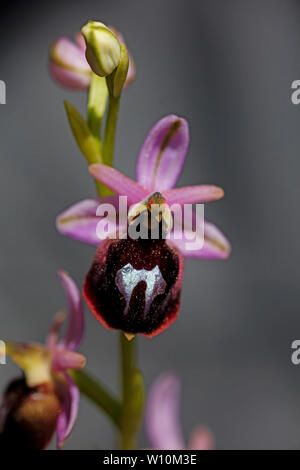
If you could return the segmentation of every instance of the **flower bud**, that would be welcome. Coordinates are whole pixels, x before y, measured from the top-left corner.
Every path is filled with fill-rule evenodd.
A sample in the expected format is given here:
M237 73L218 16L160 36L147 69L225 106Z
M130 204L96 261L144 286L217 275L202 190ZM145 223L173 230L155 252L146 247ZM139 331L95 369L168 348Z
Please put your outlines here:
M86 58L90 66L94 72L96 74L104 77L110 75L115 70L119 63L121 51L119 41L113 32L108 29L103 23L92 21L90 21L83 27L81 31L86 43Z
M54 385L50 382L34 387L28 387L24 378L13 381L8 387L4 395L2 403L0 407L0 449L37 450L43 450L48 446L55 432L57 422L60 412L60 403L54 389Z

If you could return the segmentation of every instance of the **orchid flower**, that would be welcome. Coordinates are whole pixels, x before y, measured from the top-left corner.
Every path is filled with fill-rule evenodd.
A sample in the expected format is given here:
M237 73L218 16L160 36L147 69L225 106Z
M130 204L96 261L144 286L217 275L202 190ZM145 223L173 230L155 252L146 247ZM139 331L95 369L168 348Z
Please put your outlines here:
M85 57L86 47L85 41L82 34L80 32L75 35L75 42L65 37L58 38L52 45L50 49L49 69L52 76L59 84L67 88L74 89L88 89L91 81L92 71ZM129 67L126 80L124 87L125 88L135 79L135 66L131 55L128 51L129 59ZM117 37L120 43L124 43L125 44L123 36L114 28L109 26L109 28Z
M85 200L67 210L57 218L57 228L63 234L84 242L99 246L95 259L84 285L84 296L91 311L105 327L121 329L131 337L138 332L150 337L162 332L174 322L178 314L180 306L180 293L183 270L183 256L197 258L227 258L230 252L230 246L225 236L213 225L207 222L204 223L204 243L202 247L191 251L186 248L186 243L193 228L192 224L179 233L176 227L170 233L169 240L159 247L154 243L146 249L144 244L134 243L130 240L117 242L109 237L104 241L98 238L97 228L100 218L96 216L97 207L101 204L109 203L118 208L118 196L127 196L127 203L138 211L140 207L150 207L152 203L164 201L166 206L202 203L222 198L224 193L221 188L211 185L190 186L181 188L174 188L181 171L188 150L189 134L187 121L174 115L169 115L159 121L149 133L141 149L137 166L137 183L111 167L101 164L90 165L90 171L95 178L115 192L117 196ZM124 227L111 224L116 232L122 233ZM121 256L121 242L123 251L127 256ZM145 282L149 289L145 292Z
M20 445L25 446L24 441L29 447L38 448L46 448L50 442L56 427L57 435L57 445L60 449L71 432L77 417L79 402L79 390L68 372L70 370L79 370L83 368L86 361L84 356L76 352L80 344L84 330L84 317L82 304L78 288L70 276L64 271L60 271L59 276L66 296L68 307L68 325L64 336L59 340L59 332L65 318L64 314L60 313L56 315L45 344L6 342L6 352L19 367L23 370L25 378L13 382L6 391L0 411L0 437L10 445L10 437L14 438L14 445L18 445L15 440L17 435L20 439ZM14 436L9 432L12 428Z
M160 375L150 388L146 408L146 416L145 418L146 432L152 448L158 450L211 450L214 445L214 439L210 430L205 427L199 427L195 429L189 441L188 445L185 444L179 419L180 382L177 376L172 373L168 373Z
M224 193L221 188L211 185L190 186L181 188L174 188L183 167L189 144L189 131L187 121L174 115L168 115L158 122L149 133L140 151L137 166L137 182L125 176L115 169L102 164L95 164L90 166L90 171L94 177L115 192L117 196L111 196L84 200L72 206L57 217L57 229L62 234L91 245L98 246L101 241L97 232L97 225L100 219L96 214L97 209L100 204L112 204L118 209L119 196L126 195L129 205L135 204L148 197L152 192L160 191L169 205L176 203L182 204L203 203L223 198ZM185 239L178 239L172 230L170 237L171 241L180 249L185 257L208 259L226 259L230 253L230 243L217 227L206 221L204 227L205 238L203 247L198 250L185 250Z

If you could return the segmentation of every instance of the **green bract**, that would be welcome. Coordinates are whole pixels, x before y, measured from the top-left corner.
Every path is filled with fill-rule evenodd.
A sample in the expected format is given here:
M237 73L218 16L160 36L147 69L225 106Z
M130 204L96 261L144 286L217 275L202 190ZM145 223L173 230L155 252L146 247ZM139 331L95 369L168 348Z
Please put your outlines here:
M120 60L118 66L111 75L107 78L107 82L109 89L110 93L116 98L120 96L127 77L129 65L129 58L126 47L124 43L122 43L121 46Z
M97 143L85 120L76 108L65 99L64 103L67 115L72 132L79 147L82 153L85 157L89 164L101 162L101 157L99 148Z

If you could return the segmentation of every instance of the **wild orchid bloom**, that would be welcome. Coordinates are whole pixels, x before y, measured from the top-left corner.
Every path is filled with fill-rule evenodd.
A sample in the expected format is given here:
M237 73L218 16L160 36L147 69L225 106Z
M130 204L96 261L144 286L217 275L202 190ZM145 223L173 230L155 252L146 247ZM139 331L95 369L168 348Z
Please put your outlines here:
M85 357L77 352L84 330L84 317L82 304L78 288L70 276L64 271L60 271L59 274L66 297L68 306L68 325L64 336L59 340L59 332L66 316L60 312L56 317L47 337L46 344L6 342L6 352L12 359L24 372L24 378L13 381L6 390L0 410L0 447L8 447L34 449L45 449L49 444L56 429L57 432L57 447L61 447L71 432L77 417L79 402L79 390L68 372L70 370L79 370L85 366Z
M137 183L114 169L102 164L90 165L90 171L94 177L115 192L118 196L85 200L73 206L58 217L57 228L63 234L95 246L99 245L94 262L87 276L84 287L84 296L92 312L101 323L108 328L121 329L130 336L138 332L150 337L165 330L176 319L180 306L180 294L183 269L183 255L187 257L200 258L227 258L230 251L229 243L223 234L213 225L207 222L204 223L204 245L191 251L185 247L194 223L184 229L176 227L172 229L168 240L113 240L109 237L102 241L97 230L97 225L101 219L95 214L99 205L109 203L118 208L119 196L127 196L128 206L134 205L133 211L140 212L146 209L150 214L152 204L161 204L166 206L202 203L222 198L224 193L221 188L210 185L192 186L174 189L182 168L188 148L189 140L189 133L187 121L174 115L169 115L159 121L149 133L140 152L137 167ZM121 233L125 229L116 224L112 229ZM168 220L168 209L164 212ZM193 216L192 222L197 219Z
M188 445L185 444L179 419L180 382L175 374L167 373L158 377L152 386L149 391L147 404L145 421L146 425L146 432L152 448L158 450L211 450L214 445L214 439L212 434L206 427L200 427L195 429L189 441Z
M49 64L50 72L54 79L61 85L67 88L74 89L88 89L90 85L92 71L85 57L86 47L85 41L81 33L77 33L75 37L75 42L65 37L58 38L52 45L50 49L50 57ZM125 84L124 89L135 79L135 64L128 50L129 60L129 67ZM117 37L120 43L124 43L125 44L123 36L114 28L109 26L109 28Z

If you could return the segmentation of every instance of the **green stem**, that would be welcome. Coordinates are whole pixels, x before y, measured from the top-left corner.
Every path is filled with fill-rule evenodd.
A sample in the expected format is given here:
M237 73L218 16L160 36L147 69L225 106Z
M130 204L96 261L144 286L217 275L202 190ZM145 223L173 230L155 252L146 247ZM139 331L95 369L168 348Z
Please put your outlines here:
M136 441L135 432L131 432L130 428L131 428L129 421L132 417L127 415L131 407L132 391L132 378L135 367L136 355L136 340L135 338L129 341L125 336L123 332L120 332L121 374L122 405L123 420L121 428L121 449L126 450L133 450L136 446Z
M113 166L114 147L115 143L116 128L119 108L120 102L120 97L114 97L111 93L109 96L109 101L107 117L105 132L103 147L103 160L106 165Z
M90 88L89 89L87 109L87 123L96 145L100 156L100 160L101 164L104 161L102 155L101 130L102 119L105 112L107 102L108 92L107 86L105 78L100 77L93 73L92 75ZM111 194L111 191L105 186L101 183L95 179L96 188L99 196L105 196Z
M96 141L99 146L99 150L101 153L101 137L100 133L102 120L106 107L108 92L105 78L100 77L93 73L91 80L91 84L89 90L87 110L87 120L90 130Z
M81 392L108 414L111 418L118 428L120 432L120 448L125 450L136 449L136 438L143 412L144 398L144 391L143 378L140 372L136 367L136 339L129 341L121 331L120 337L121 369L121 404L101 385L91 377L82 372L75 372L76 382L79 387ZM117 121L120 102L120 97L116 98L111 94L109 94L109 101L105 131L104 140L102 148L102 161L109 166L113 166L113 160ZM98 113L94 111L88 112L90 119L89 126L95 138L99 139L100 144L100 134L94 135L98 132L99 122L95 117ZM107 188L97 186L98 195L111 194ZM88 103L95 103L95 99L90 98ZM93 91L91 91L91 96L95 96Z
M70 372L81 393L85 396L104 412L110 418L117 428L120 428L121 424L120 420L121 416L121 405L117 399L113 397L113 396L98 380L91 376L88 372L82 370L80 371L70 371Z
M136 340L135 338L129 341L128 341L123 332L120 332L120 340L121 362L121 370L122 392L122 400L123 404L126 404L130 398L131 384L131 379L132 373L134 369L135 364L136 348Z

